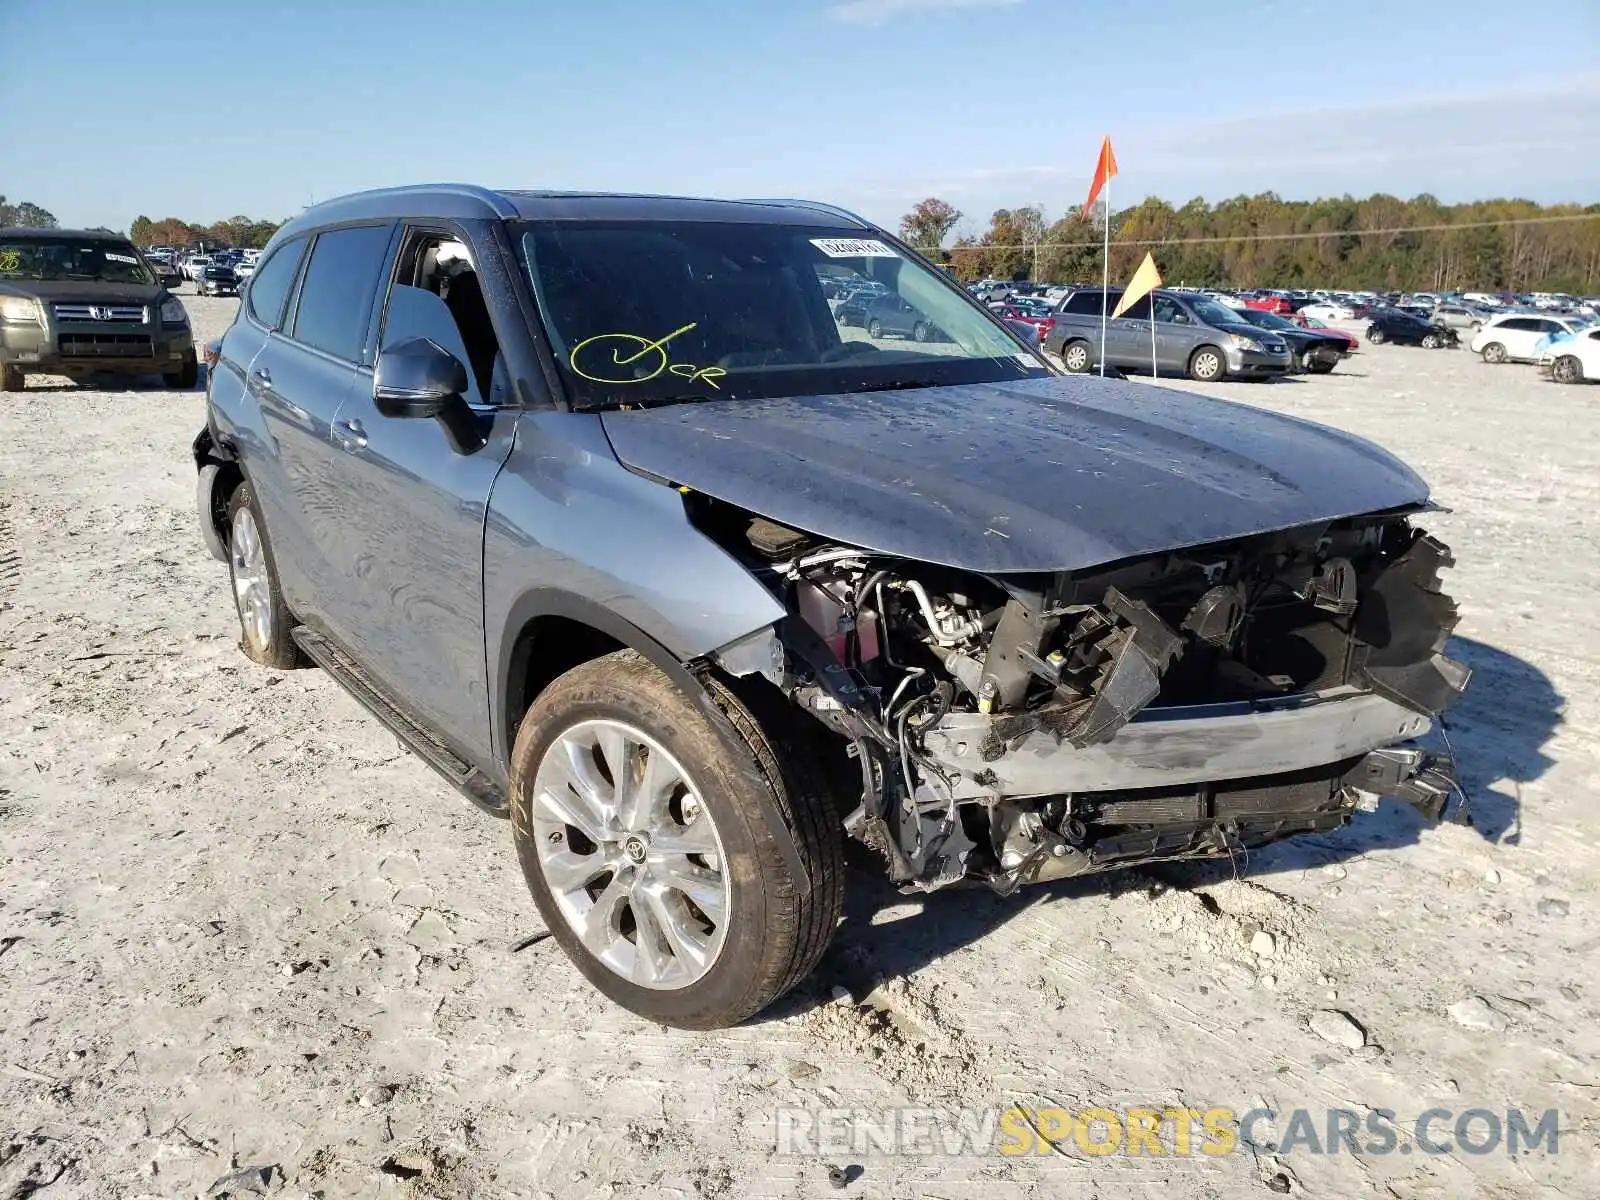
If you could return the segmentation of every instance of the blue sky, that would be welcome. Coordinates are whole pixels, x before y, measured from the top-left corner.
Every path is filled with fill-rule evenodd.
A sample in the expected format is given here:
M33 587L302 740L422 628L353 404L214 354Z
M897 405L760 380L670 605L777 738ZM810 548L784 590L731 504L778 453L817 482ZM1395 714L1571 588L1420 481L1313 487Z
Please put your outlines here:
M1600 201L1600 2L1545 0L1533 9L1494 0L1447 0L1439 5L1291 0L1102 0L523 0L245 2L232 1L0 0L0 109L11 127L0 141L0 193L45 205L66 223L125 227L137 213L194 220L291 215L310 201L362 188L428 180L736 196L781 195L833 200L890 225L919 197L936 193L961 207L976 230L994 207L1041 203L1052 217L1082 202L1102 134L1112 134L1122 169L1112 197L1119 204L1153 193L1178 202L1272 189L1285 196L1430 192L1448 201L1516 194L1543 201Z

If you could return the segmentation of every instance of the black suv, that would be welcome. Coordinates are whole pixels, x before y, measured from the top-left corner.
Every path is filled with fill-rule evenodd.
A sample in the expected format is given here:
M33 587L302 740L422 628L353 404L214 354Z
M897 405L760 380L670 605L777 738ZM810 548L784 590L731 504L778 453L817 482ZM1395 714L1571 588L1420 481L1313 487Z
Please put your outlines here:
M844 837L872 847L893 883L912 893L972 882L997 890L1159 859L1235 855L1287 835L1337 828L1372 792L1402 796L1437 817L1453 787L1443 764L1407 742L1459 696L1469 672L1441 653L1456 612L1438 586L1449 552L1410 522L1431 507L1424 481L1370 442L1308 422L1181 391L1061 374L940 271L890 234L829 205L425 187L361 194L311 208L273 237L220 349L196 453L201 533L230 572L245 654L269 668L315 661L475 804L503 818L545 925L590 981L615 1000L657 1021L700 1028L741 1020L802 979L826 947L842 911ZM906 302L949 340L877 342L835 322L824 289L844 271Z
M62 375L75 379L102 372L130 376L159 374L169 387L191 389L197 384L198 367L187 314L181 302L166 290L138 250L125 239L104 232L0 228L0 391L21 390L29 373Z

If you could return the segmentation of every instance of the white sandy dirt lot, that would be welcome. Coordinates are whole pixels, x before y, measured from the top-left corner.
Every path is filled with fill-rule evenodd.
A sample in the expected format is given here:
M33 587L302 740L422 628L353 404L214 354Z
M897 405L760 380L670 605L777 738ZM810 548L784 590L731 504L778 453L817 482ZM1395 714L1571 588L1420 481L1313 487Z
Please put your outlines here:
M1600 847L1594 815L1600 788L1600 388L1547 385L1527 366L1487 367L1467 352L1368 346L1330 376L1188 388L1323 421L1379 441L1418 467L1449 511L1426 518L1460 561L1446 583L1463 607L1456 652L1477 672L1450 726L1477 825L1431 827L1390 802L1335 834L1283 843L1238 865L1120 873L1023 891L1002 901L979 889L900 898L860 863L835 945L805 988L741 1029L695 1035L654 1026L602 1001L539 932L504 825L469 808L320 672L259 670L241 656L225 568L206 555L197 531L189 444L203 421L204 394L35 381L0 407L0 1198L224 1195L500 1197L1214 1197L1274 1194L1411 1198L1596 1196L1600 1088ZM1086 1154L1072 1135L1024 1154L943 1152L958 1109L977 1124L1007 1107L1275 1110L1230 1154L1190 1151ZM1558 1142L1507 1155L1508 1109L1533 1126L1553 1109ZM900 1131L897 1153L820 1115L850 1109ZM231 322L236 301L185 297L201 342ZM1330 1108L1359 1115L1356 1144L1327 1144ZM789 1130L833 1141L780 1153L779 1113ZM1416 1117L1433 1108L1432 1146L1415 1141ZM848 1168L845 1191L830 1191L828 1167Z

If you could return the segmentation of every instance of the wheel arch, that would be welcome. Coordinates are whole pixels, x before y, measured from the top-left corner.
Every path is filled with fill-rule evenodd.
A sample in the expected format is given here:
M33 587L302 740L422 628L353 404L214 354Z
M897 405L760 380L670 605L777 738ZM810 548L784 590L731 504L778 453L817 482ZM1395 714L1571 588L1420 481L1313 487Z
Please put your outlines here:
M618 650L631 649L646 658L686 694L730 745L739 745L739 737L693 668L647 632L588 598L556 588L532 588L521 594L509 608L501 641L493 693L493 731L509 782L512 750L520 723L541 690L569 669ZM785 862L799 880L809 877L788 826L770 797L758 792Z
M519 595L507 612L496 668L496 695L495 730L506 763L520 722L540 691L566 670L619 649L631 649L643 655L690 695L704 692L693 671L656 638L618 614L584 597L557 588L532 588Z

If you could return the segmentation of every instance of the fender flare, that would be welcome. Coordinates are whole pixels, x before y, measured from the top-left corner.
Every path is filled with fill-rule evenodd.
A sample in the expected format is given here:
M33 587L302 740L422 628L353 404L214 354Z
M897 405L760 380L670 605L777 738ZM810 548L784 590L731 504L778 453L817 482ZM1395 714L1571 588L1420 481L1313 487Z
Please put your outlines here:
M533 588L520 594L510 607L501 633L495 670L494 728L509 787L511 748L517 732L509 726L508 717L514 668L513 656L520 632L530 621L540 617L560 617L586 625L644 656L667 675L697 706L705 718L731 748L743 750L737 733L693 670L649 633L591 600L558 588ZM791 830L764 786L755 792L784 863L797 880L810 882Z

